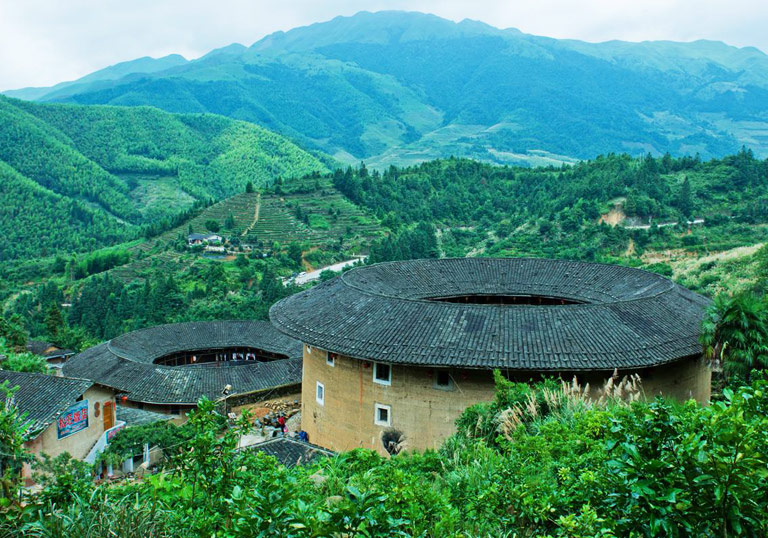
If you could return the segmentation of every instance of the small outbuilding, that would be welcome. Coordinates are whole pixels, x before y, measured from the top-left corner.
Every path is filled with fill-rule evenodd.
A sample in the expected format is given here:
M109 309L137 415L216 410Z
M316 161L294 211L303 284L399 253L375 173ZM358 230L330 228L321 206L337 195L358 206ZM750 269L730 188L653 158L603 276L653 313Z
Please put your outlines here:
M28 438L25 446L29 452L38 457L44 453L54 457L65 452L80 460L85 460L102 440L104 445L110 432L118 429L122 425L116 421L115 406L115 392L109 388L97 384L87 379L70 378L34 373L25 373L0 370L0 384L7 382L8 388L19 387L11 398L29 423ZM23 476L28 479L31 475L29 467L25 466ZM5 393L0 392L0 399L5 401Z
M657 395L708 402L711 372L703 360L698 335L708 300L657 274L626 267L561 260L466 258L393 262L352 269L341 276L283 300L271 307L270 320L281 332L303 342L302 428L313 443L336 451L365 446L385 453L381 434L395 428L410 448L435 448L454 431L454 422L468 405L494 398L493 369L498 369L509 379L526 381L552 375L600 386L612 375L639 374L646 397Z
M62 349L48 342L39 340L29 340L26 345L26 350L31 353L44 357L49 366L56 368L60 368L63 363L76 353L72 350L66 349Z
M223 240L223 237L217 234L210 234L190 233L187 238L189 246L202 245L221 244Z

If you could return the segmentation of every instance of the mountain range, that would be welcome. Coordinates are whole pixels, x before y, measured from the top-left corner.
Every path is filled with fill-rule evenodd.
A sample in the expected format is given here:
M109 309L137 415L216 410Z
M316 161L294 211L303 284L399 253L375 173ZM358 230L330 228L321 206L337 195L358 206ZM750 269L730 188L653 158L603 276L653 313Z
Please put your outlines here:
M595 43L540 37L468 20L457 23L428 14L392 11L354 15L267 36L249 47L233 44L191 61L174 55L158 59L143 58L104 69L76 81L45 88L14 90L6 94L24 99L85 104L150 105L174 112L210 112L256 123L348 163L363 159L371 166L412 163L447 155L466 156L492 162L544 164L587 158L608 152L694 154L708 157L731 153L746 144L759 156L768 156L768 56L754 47L736 48L717 41L632 43L616 41Z
M88 250L136 236L142 226L155 225L180 213L198 201L223 198L244 191L248 181L258 188L280 177L291 177L329 170L325 162L278 135L252 124L210 114L179 115L148 107L87 106L63 104L38 104L0 96L0 225L0 260L63 251Z

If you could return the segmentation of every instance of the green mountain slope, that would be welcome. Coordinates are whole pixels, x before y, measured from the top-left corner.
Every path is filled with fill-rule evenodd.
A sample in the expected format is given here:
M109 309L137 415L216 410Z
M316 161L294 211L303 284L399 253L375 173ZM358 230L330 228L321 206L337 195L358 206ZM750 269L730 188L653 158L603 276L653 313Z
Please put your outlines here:
M527 35L513 29L502 30L474 21L451 22L431 15L399 12L363 13L268 36L247 49L237 46L217 50L202 58L155 73L135 73L117 80L88 83L65 96L54 92L38 97L43 100L63 100L86 104L153 105L175 112L212 112L256 123L349 162L362 159L379 167L390 164L410 164L432 158L453 155L506 163L542 163L589 157L610 152L724 155L746 144L760 156L768 154L768 56L753 48L740 49L717 42L586 43Z
M127 236L127 227L103 212L92 208L88 204L56 193L22 175L4 162L0 161L0 228L3 238L0 242L0 260L27 257L41 257L57 252L80 250L90 250Z
M321 161L280 136L253 125L214 115L174 115L154 108L87 107L71 105L43 105L0 97L0 171L4 179L0 230L7 238L23 231L50 230L64 223L71 223L70 238L59 232L6 246L0 252L2 258L33 255L42 249L49 252L88 249L132 236L144 224L155 224L188 208L195 200L220 199L242 191L248 181L258 187L270 184L276 177L293 177L327 169ZM14 215L23 210L28 226L20 227Z

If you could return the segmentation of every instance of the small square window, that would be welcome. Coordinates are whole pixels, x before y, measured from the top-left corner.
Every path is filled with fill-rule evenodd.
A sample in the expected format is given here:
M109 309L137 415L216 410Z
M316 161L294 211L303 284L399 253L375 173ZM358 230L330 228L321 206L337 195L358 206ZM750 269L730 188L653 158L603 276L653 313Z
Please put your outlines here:
M386 385L391 385L391 365L384 363L378 363L374 363L373 381L379 384Z
M443 370L439 369L435 370L434 383L434 387L441 390L453 390L453 381L449 370Z
M376 425L383 426L391 426L391 406L376 403L375 406L375 412L374 421Z
M331 366L331 367L335 366L336 353L327 352L326 361L327 365Z
M316 387L316 400L318 404L323 405L324 405L324 386L321 382L317 382Z

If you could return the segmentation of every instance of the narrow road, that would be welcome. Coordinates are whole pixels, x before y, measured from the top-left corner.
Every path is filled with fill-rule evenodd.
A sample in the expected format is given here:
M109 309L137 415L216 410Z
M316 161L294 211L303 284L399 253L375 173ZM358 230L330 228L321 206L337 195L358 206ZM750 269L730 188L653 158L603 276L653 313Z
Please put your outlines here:
M358 257L321 268L314 271L299 274L295 278L286 280L285 284L287 285L291 283L298 285L302 285L319 279L322 272L328 270L328 271L339 272L345 268L353 265L359 261L365 259L364 255Z
M256 204L254 212L254 216L253 220L244 230L241 234L241 236L246 236L252 229L259 220L260 206L260 201L261 193L257 194Z
M650 224L646 225L633 225L625 226L626 229L638 229L647 230L651 228ZM679 222L668 222L656 224L658 228L668 227L672 226L676 226ZM686 221L687 225L696 225L705 223L704 219L699 218L692 221Z

